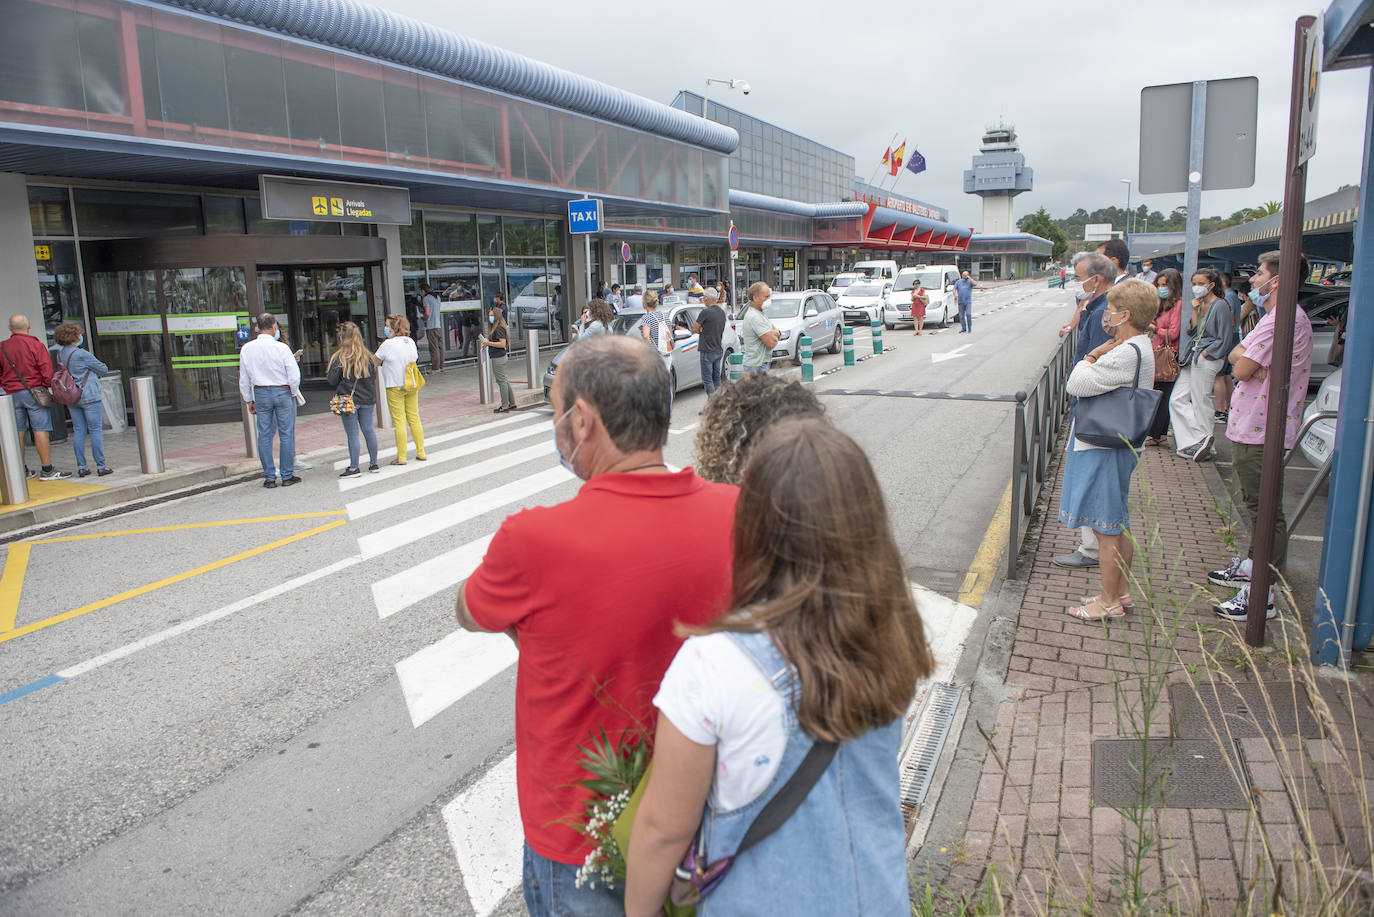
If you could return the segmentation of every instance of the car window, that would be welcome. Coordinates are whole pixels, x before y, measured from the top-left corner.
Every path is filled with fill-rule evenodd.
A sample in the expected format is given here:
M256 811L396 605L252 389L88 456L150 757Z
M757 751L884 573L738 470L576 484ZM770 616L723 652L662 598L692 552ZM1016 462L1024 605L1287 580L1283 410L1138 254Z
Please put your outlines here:
M824 306L820 296L813 295L807 298L806 303L806 311L810 312L814 311L818 314L824 311Z
M856 278L852 277L838 276L833 280L831 285L837 288L845 288L852 284Z
M773 296L765 306L764 311L769 318L789 318L794 317L798 314L801 302L801 297L792 296L786 297Z
M690 330L697 317L701 310L695 307L680 310L675 316L674 321L674 325Z
M881 294L883 287L876 283L855 283L845 290L846 294L866 296L876 296Z

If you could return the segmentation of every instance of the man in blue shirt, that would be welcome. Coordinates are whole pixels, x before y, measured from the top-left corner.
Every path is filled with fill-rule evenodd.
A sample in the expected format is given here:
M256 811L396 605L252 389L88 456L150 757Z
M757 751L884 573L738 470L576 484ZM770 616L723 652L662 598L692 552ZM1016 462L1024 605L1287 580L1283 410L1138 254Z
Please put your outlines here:
M971 307L973 287L969 271L964 270L960 279L954 285L956 294L958 313L961 329L959 333L971 333L972 327Z

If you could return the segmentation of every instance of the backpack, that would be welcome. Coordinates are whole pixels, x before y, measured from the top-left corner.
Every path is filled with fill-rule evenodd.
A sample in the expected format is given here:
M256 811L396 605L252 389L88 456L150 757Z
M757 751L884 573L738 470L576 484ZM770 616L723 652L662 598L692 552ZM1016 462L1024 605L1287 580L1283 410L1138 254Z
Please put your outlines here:
M50 388L54 400L62 404L73 405L79 401L82 395L84 383L89 376L89 370L81 385L77 383L66 365L70 362L71 354L66 361L55 368Z

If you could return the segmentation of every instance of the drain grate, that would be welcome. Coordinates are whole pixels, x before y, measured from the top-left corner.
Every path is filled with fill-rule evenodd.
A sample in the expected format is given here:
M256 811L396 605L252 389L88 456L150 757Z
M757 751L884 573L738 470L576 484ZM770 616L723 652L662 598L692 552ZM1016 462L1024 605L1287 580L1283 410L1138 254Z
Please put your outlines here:
M929 790L944 746L952 726L964 689L951 683L938 683L932 686L917 720L901 765L901 800L904 808L915 807L924 801Z

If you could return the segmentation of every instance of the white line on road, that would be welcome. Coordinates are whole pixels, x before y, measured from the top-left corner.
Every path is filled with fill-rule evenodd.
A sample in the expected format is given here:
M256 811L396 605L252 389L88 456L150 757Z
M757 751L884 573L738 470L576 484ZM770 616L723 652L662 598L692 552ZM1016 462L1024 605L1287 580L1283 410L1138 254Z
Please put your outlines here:
M428 453L427 462L412 461L403 466L386 468L381 475L363 475L339 480L339 491L348 491L373 484L394 481L399 475L432 468L439 464L448 462L538 434L547 434L552 427L552 421L543 421L503 432L452 448Z
M510 638L503 634L476 633L458 630L443 639L420 650L395 664L396 671L413 726L417 728L515 663L518 651Z
M559 466L483 492L359 538L359 549L365 559L369 559L422 539L514 502L527 498L541 491L574 479L573 475Z
M523 830L518 810L515 758L512 754L495 765L475 784L444 807L442 814L463 878L470 903L477 917L488 917L508 892L522 882Z
M963 356L963 351L974 345L970 342L952 350L943 353L931 354L932 362L937 364L945 361Z
M372 585L372 590L379 618L384 619L466 579L482 560L493 535L488 535L481 538L407 568Z
M554 452L550 442L542 442L517 451L482 461L455 471L442 474L349 503L345 507L350 519L356 520L442 491L516 466L524 462L550 456Z
M534 415L527 413L494 420L459 430L433 436L425 438L427 445L436 445L512 424L529 418ZM380 449L378 455L379 460L394 457L396 453L395 446ZM346 458L333 463L333 469L342 470L350 464ZM377 430L379 435L384 435L387 431L383 428ZM410 448L414 446L412 441Z
M671 429L669 433L680 435L691 431L697 428L701 424L697 422L682 428L676 429Z

